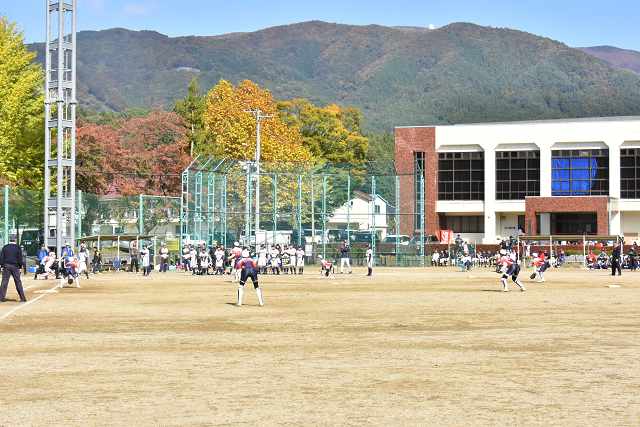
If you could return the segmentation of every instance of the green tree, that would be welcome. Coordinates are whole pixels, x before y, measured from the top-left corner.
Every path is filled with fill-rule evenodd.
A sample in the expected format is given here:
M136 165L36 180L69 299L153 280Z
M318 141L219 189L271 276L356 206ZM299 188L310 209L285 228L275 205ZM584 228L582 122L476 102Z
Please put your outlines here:
M186 121L186 126L188 130L186 135L190 140L190 154L192 158L194 145L199 145L206 137L204 112L206 107L206 97L200 93L196 77L194 76L188 87L188 96L181 100L174 100L174 106L172 111L183 117Z
M19 32L16 22L10 22L5 15L0 15L0 177L3 181L28 188L38 189L43 187L43 169L27 166L31 164L42 164L44 156L44 95L42 88L44 73L41 66L31 62L37 54L28 52L24 40L23 32Z

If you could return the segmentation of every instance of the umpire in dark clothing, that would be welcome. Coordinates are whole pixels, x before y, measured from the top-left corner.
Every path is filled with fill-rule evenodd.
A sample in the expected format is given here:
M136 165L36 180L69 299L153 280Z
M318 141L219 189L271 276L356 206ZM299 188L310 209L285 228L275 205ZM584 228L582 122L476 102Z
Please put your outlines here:
M618 272L618 276L622 275L621 274L621 252L620 247L617 242L615 242L611 257L611 259L612 276L616 276L616 269Z
M5 245L0 252L0 265L2 268L2 279L0 287L0 302L5 302L9 279L12 275L18 293L22 302L27 302L24 292L20 276L20 271L23 261L22 251L17 245L15 236L11 235L9 239L9 244Z

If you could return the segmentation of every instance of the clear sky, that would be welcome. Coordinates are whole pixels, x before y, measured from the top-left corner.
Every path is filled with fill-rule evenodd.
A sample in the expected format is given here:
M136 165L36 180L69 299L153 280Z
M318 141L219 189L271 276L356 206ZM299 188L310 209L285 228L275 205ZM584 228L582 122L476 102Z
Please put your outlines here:
M98 30L119 27L134 30L154 30L171 37L191 35L217 35L235 32L250 32L269 27L313 20L356 25L378 24L387 26L404 25L441 27L454 22L469 22L481 25L516 29L557 40L573 47L607 45L640 51L640 0L612 0L607 2L588 0L521 1L513 0L460 0L438 1L414 0L329 0L308 2L287 0L273 1L231 1L221 2L206 0L77 0L78 7L77 30ZM45 41L46 0L0 0L0 13L19 23L27 43Z

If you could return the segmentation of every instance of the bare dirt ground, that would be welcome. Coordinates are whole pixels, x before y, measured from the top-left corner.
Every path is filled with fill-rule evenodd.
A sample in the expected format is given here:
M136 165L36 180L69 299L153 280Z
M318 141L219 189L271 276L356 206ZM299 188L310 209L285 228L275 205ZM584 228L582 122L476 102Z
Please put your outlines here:
M640 426L640 273L611 277L608 272L567 269L548 270L546 284L529 280L530 269L521 274L527 293L510 282L510 292L500 293L499 276L490 269L475 269L467 274L453 268L376 269L370 279L361 268L332 280L319 280L316 269L308 266L305 275L260 276L265 306L260 308L252 285L245 286L244 307L235 308L237 285L228 277L192 277L174 271L145 278L128 273L93 275L80 289L68 288L36 298L35 289L51 289L58 281L24 281L29 304L21 304L11 281L8 298L16 300L0 304L0 345L4 369L0 381L0 426L138 426L159 425L182 426L231 425L288 426Z

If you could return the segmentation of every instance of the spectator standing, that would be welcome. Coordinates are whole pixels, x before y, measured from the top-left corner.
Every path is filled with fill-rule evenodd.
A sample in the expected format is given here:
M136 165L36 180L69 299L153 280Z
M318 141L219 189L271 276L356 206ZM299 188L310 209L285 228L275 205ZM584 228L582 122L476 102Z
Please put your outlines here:
M132 247L130 251L130 263L131 261L130 269L130 273L133 273L133 269L135 264L136 273L140 272L139 271L139 252L137 248L137 243L134 242Z
M637 247L636 243L633 243L628 253L629 257L629 267L631 271L636 271L638 267L638 263L637 258L638 254L637 251Z
M34 276L34 280L37 280L39 274L43 274L45 272L43 260L48 256L48 252L46 247L43 243L38 251L38 257L39 261L38 268Z
M70 257L74 257L75 256L74 252L69 243L67 243L62 251L62 255L61 257L63 261L63 265L59 267L64 268Z
M28 270L27 269L27 253L23 246L21 246L20 249L21 249L22 257L22 267L24 276L27 277Z
M100 252L97 247L94 247L93 262L94 265L93 270L93 274L96 274L96 270L98 270L99 274L102 274L101 263L101 256ZM60 277L55 277L58 278Z
M0 302L5 302L9 279L12 276L17 290L20 297L21 302L27 302L22 285L22 282L20 276L20 268L23 263L21 250L16 243L16 236L12 234L9 238L9 243L3 247L0 253L0 265L2 268L2 280L0 286Z

